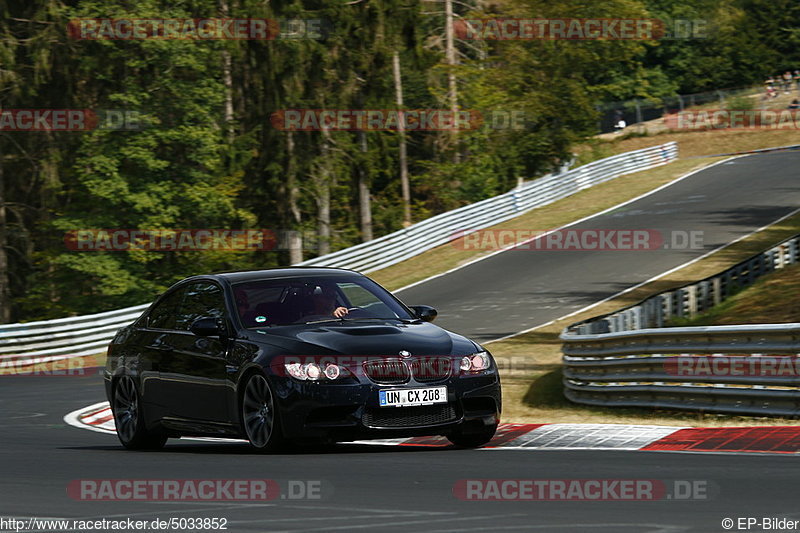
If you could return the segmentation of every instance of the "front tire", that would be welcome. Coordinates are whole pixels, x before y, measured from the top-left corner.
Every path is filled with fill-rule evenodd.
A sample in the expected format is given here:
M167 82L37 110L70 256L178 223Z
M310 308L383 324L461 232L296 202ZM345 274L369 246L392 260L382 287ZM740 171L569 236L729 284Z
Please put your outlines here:
M468 433L466 434L458 432L448 435L447 438L451 443L459 447L466 448L476 448L484 445L491 441L495 434L498 426L495 423L494 425L478 433Z
M164 434L148 431L145 425L139 394L133 379L127 375L119 379L114 388L112 410L118 438L124 447L131 450L156 449L162 448L168 439Z
M243 430L247 439L254 448L261 452L270 452L278 450L285 444L280 427L278 414L272 392L265 376L261 374L253 374L246 381L243 392L241 406Z

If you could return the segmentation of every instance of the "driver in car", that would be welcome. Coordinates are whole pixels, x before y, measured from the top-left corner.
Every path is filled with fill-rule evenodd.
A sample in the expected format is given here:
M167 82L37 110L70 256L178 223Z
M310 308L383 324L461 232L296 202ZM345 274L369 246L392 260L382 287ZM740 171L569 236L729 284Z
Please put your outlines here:
M341 318L347 315L349 311L346 307L336 306L336 293L331 287L318 287L314 288L313 297L313 307L315 315L331 315L337 318Z

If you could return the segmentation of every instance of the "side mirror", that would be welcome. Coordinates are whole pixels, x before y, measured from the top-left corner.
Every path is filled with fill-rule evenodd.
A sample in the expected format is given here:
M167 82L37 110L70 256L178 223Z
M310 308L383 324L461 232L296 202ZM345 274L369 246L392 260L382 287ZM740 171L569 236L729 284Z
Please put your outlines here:
M414 312L419 319L425 322L432 322L438 315L436 309L430 306L422 305L415 306L409 306Z
M222 336L223 332L219 319L211 317L202 317L195 320L190 327L190 331L197 336L206 337L218 337Z

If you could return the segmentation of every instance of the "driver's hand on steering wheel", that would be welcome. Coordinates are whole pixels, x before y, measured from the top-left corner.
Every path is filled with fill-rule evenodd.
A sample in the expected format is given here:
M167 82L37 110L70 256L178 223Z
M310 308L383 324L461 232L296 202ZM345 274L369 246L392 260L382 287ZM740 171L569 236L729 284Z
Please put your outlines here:
M332 313L335 318L341 318L348 314L350 312L347 308L339 306Z

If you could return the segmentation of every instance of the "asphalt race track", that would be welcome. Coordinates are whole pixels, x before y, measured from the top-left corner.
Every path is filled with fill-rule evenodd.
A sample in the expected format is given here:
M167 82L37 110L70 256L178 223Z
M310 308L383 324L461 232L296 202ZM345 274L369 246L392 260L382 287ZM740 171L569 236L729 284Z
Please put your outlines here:
M611 212L587 220L569 228L580 230L656 230L667 236L665 245L671 245L671 232L702 232L702 249L679 249L661 248L643 251L509 250L399 292L398 296L409 305L425 304L435 306L439 312L438 325L483 341L499 338L542 324L606 298L702 255L770 223L800 207L800 152L779 152L738 158L717 165ZM539 232L554 228L528 228Z
M530 451L467 450L351 445L273 456L254 455L247 445L171 442L163 452L124 452L113 436L67 427L62 420L63 413L95 402L103 396L98 377L53 377L4 377L0 423L3 472L0 516L146 519L199 516L228 518L230 531L252 532L269 531L547 531L638 532L723 531L718 525L723 518L746 516L799 516L793 497L799 467L792 456L697 454L648 452ZM228 479L321 480L320 500L221 503L107 502L75 501L67 495L66 486L75 479ZM618 479L699 480L708 483L706 500L551 502L520 502L462 501L453 496L453 485L460 479Z
M348 444L270 456L255 455L245 444L171 441L163 452L124 452L113 436L72 428L63 423L65 413L105 400L99 375L83 376L0 377L0 517L129 518L137 520L201 517L228 518L228 532L288 531L588 531L597 533L723 531L722 519L745 517L800 517L795 497L799 468L791 454L779 455L611 451L463 450L448 448L376 446ZM794 210L800 202L800 153L777 153L741 158L705 171L609 214L581 223L580 228L646 228L705 232L704 250L633 252L506 252L402 292L400 296L409 304L427 303L439 307L442 325L489 340L550 320L627 288L753 230ZM285 485L290 481L320 481L320 499L278 498L270 502L99 502L74 500L66 491L70 481L85 479L266 479ZM513 501L463 501L453 496L454 485L461 479L614 479L702 481L708 489L705 498L688 500L549 502Z

